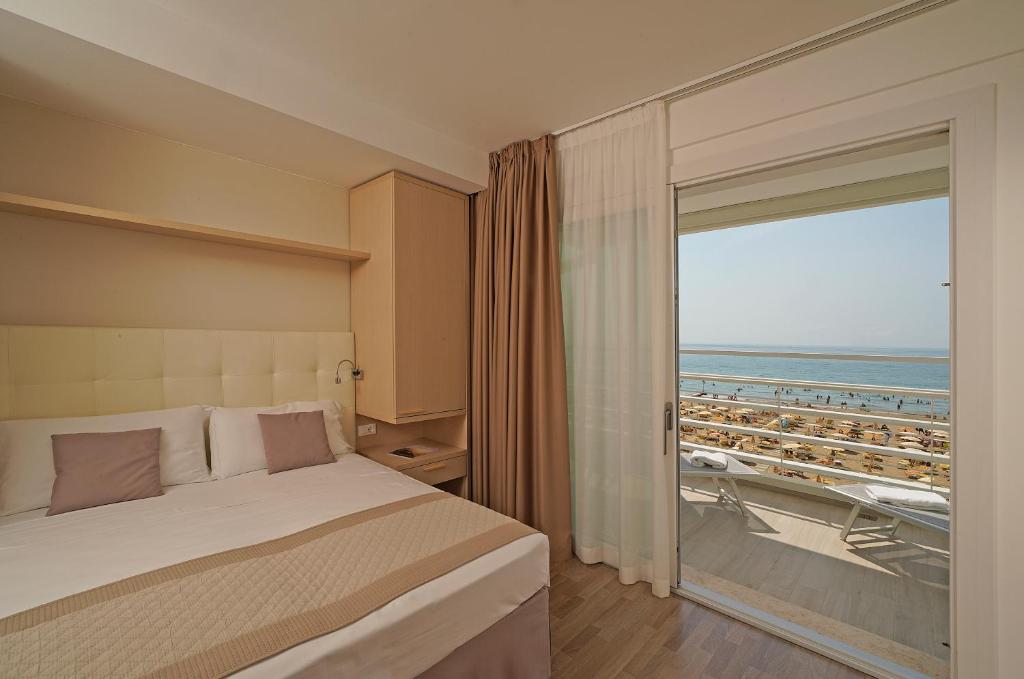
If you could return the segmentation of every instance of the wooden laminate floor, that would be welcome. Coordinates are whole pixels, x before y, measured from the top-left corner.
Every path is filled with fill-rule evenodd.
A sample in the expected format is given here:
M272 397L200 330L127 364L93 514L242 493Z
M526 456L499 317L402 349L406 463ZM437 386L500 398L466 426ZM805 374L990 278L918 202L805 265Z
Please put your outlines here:
M586 566L575 559L553 567L550 595L553 676L561 679L617 677L655 677L725 679L850 679L866 676L845 666L680 597L655 598L645 582L627 586L618 583L616 570L603 565Z

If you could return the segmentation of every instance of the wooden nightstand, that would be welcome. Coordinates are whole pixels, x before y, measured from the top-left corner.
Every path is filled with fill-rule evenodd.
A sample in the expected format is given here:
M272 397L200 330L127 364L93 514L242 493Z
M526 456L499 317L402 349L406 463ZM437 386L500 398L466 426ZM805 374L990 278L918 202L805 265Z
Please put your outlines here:
M443 444L426 438L421 438L406 442L368 447L357 451L361 455L411 477L461 497L466 497L468 488L467 477L467 449L460 447ZM428 453L412 458L407 458L393 455L391 451L412 446L421 446L436 449Z

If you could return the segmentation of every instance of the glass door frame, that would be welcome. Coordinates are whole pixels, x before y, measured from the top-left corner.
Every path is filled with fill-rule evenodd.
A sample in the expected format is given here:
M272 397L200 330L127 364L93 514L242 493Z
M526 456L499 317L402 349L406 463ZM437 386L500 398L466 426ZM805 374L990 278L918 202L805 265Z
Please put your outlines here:
M970 440L972 453L982 468L995 463L995 420L984 404L992 402L995 370L991 362L979 361L977 353L994 345L994 314L991 305L978 304L979 299L992 299L995 284L983 274L993 265L995 147L994 87L988 86L900 108L886 109L884 102L875 113L781 137L737 151L732 149L685 165L672 166L669 186L673 193L671 222L678 239L676 189L694 186L943 130L950 132L950 211L951 303L950 382L953 450L967 448L959 442ZM954 472L950 541L951 676L988 676L995 670L996 592L992 580L996 556L994 523L997 509L991 495L993 480L974 464ZM672 591L858 669L879 676L906 677L905 669L768 614L681 579ZM680 498L676 492L677 557L683 549L678 522ZM956 531L962 520L963 525L990 527L983 531ZM678 268L676 272L676 330L678 334ZM677 558L676 570L678 580L682 562ZM973 555L962 563L957 554ZM678 267L678 247L674 256Z
M723 594L719 591L685 580L682 571L684 549L682 511L684 502L681 489L675 498L677 527L676 534L676 593L779 636L873 675L900 677L921 677L925 676L881 657L858 650L841 641L823 635L810 628L793 623L788 619L775 615ZM679 256L682 240L687 232L677 232L675 257L676 277L674 282L676 306L676 345L679 346ZM801 354L752 351L752 355L776 357L797 356ZM899 356L865 356L864 360L883 359L899 363ZM681 403L683 395L682 378L676 380L677 400ZM858 204L838 212L854 211L872 207L871 205ZM677 460L685 447L678 435L676 448ZM781 456L781 446L778 450L780 457L774 462L785 468L786 462ZM676 187L675 210L677 215L681 199ZM941 196L913 197L906 202L937 198ZM779 444L786 439L787 433L780 429L778 433ZM680 490L683 486L683 476L676 470ZM747 228L742 223L722 229ZM786 404L780 400L777 405L779 414ZM754 221L747 226L755 228L763 222ZM820 354L808 354L805 358L820 357ZM681 351L677 359L677 365L682 361ZM945 236L949 237L951 231L948 227ZM840 354L852 359L853 354ZM686 370L680 364L678 370ZM947 321L950 334L952 327ZM948 390L945 395L948 400Z

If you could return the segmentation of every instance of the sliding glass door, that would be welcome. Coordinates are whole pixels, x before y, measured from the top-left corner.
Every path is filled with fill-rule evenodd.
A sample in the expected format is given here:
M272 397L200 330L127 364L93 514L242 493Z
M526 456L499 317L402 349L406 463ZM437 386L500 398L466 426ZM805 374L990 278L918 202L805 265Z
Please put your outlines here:
M679 335L679 580L682 591L798 637L833 646L837 656L851 653L897 673L949 676L949 500L954 453L951 449L948 136L944 132L677 191Z

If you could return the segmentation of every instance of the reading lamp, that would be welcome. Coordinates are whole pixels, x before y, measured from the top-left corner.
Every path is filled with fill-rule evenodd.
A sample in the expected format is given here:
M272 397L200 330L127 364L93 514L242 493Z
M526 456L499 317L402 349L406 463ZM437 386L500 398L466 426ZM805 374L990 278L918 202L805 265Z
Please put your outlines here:
M335 380L335 384L341 384L342 382L340 371L342 364L348 363L352 366L350 371L352 380L361 380L363 377L363 370L355 366L353 361L349 359L343 359L337 364Z

